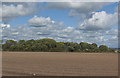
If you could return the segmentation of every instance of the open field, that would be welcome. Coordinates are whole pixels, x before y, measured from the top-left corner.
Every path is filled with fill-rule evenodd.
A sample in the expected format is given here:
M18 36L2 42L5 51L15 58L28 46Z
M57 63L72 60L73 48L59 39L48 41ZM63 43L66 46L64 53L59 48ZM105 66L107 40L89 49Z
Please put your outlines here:
M3 76L28 76L33 75L34 72L37 76L117 76L118 74L118 55L114 53L72 53L54 52L3 52Z

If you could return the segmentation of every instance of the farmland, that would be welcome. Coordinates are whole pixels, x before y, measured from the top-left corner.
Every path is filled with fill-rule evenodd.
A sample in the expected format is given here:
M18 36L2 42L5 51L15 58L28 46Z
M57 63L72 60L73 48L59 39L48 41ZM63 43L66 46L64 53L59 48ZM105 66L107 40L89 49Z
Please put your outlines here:
M2 59L3 69L3 76L30 76L34 74L38 76L117 76L118 74L118 55L114 53L75 53L77 52L72 53L66 52L68 53L62 52L3 52L2 56L3 60Z

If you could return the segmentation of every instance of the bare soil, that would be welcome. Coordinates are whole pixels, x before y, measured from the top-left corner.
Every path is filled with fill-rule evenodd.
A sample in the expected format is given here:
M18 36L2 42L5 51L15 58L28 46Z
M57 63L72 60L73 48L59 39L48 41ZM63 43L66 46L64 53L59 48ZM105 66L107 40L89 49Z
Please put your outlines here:
M54 52L3 52L2 57L3 72L3 76L29 76L33 75L40 76L117 76L118 74L118 54L112 53L72 53Z

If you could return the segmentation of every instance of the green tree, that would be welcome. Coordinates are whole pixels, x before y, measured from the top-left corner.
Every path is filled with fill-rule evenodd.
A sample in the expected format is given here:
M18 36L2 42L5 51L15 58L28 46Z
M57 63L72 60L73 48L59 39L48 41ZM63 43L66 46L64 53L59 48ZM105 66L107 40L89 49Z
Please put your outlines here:
M12 50L13 46L16 46L17 42L13 40L8 40L4 43L6 44L3 44L2 48L4 49L2 50L8 51Z
M108 47L104 45L100 45L99 48L101 52L104 51L102 52L107 52L108 51Z
M96 43L88 44L90 43L81 42L80 44L71 42L56 42L55 40L51 39L44 38L46 39L35 40L31 39L31 40L24 41L26 40L19 40L18 42L13 40L8 40L3 44L2 45L2 49L5 51L31 51L46 52L63 52L67 51L72 52L109 52L107 51L112 52L115 50L113 49L111 49L104 45L100 45L99 48Z

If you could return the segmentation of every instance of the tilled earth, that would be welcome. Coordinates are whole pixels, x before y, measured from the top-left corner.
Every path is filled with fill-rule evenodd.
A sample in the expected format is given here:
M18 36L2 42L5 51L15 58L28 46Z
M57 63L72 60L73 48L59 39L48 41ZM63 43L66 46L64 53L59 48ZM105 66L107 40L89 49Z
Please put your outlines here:
M118 74L118 54L112 53L73 53L55 52L3 52L2 57L2 65L3 76L30 76L34 75L39 76L117 76Z

